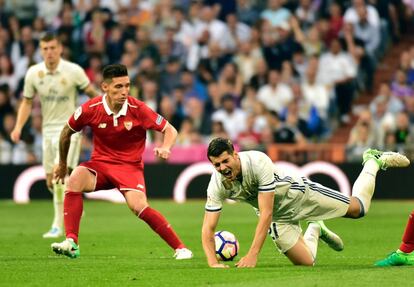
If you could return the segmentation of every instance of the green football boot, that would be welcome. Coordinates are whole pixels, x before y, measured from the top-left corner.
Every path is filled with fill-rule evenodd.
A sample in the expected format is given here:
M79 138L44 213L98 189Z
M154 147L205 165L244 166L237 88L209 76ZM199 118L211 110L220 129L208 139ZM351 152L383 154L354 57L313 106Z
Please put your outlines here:
M399 250L396 251L391 253L389 256L382 260L376 262L374 265L380 267L401 266L407 265L409 266L413 266L414 264L414 252L409 253L405 253Z
M57 254L66 256L73 259L77 258L80 256L80 252L79 247L74 241L72 238L67 238L67 239L60 243L52 243L51 246L52 250Z
M372 159L375 160L378 165L380 169L385 170L389 167L405 167L409 165L410 163L409 159L405 156L399 153L395 152L387 151L385 152L374 149L367 149L363 154L363 166L368 160Z

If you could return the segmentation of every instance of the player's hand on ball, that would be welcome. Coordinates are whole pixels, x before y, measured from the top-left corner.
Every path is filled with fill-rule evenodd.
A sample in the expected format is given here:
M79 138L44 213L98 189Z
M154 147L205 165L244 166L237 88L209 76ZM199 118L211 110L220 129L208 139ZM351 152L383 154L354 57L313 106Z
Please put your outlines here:
M257 262L257 257L255 256L251 256L247 255L243 257L235 264L238 268L253 268L255 267Z
M229 266L225 264L221 263L215 263L209 266L212 268L229 268Z
M154 154L158 157L162 159L167 160L169 157L171 153L169 149L161 147L158 147L154 148Z
M55 166L54 171L54 178L53 178L56 183L59 183L64 184L64 181L66 176L68 172L67 167L66 165L57 165L59 166Z

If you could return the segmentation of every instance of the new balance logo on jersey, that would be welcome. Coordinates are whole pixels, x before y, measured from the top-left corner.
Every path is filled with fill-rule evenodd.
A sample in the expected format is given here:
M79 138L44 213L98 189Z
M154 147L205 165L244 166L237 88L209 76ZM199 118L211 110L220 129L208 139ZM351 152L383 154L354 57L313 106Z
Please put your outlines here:
M128 121L124 122L124 125L125 127L128 131L132 129L133 124L132 121Z
M98 126L98 128L106 128L107 124L105 123L100 123Z

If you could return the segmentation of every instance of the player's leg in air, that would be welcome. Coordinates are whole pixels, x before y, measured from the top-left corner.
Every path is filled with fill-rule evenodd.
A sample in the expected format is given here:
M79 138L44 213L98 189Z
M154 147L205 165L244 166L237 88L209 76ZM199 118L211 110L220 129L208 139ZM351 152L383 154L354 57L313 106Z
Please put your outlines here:
M409 217L404 233L400 247L396 251L392 252L389 256L382 260L375 262L375 266L383 267L396 266L402 266L407 265L414 266L414 211L412 211Z
M175 252L174 256L176 260L191 259L193 256L192 252L185 246L171 226L166 219L161 213L154 209L149 206L145 192L141 191L133 190L124 190L123 194L131 211L139 218L148 224L154 232L156 232Z

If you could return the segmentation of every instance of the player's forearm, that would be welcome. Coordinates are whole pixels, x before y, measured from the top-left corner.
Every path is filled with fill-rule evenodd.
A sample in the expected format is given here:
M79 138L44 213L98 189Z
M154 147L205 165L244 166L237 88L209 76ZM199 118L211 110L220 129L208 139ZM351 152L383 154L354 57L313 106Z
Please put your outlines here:
M271 212L269 213L260 213L259 221L257 225L254 238L248 253L249 254L257 256L259 254L262 247L266 238L268 231L270 225L272 220L272 214Z
M163 133L164 135L162 146L164 148L171 149L174 144L175 144L178 132L177 131L171 124L167 123L167 125Z
M214 231L208 230L203 227L202 234L202 243L203 247L207 260L209 266L211 266L219 263L215 255L215 248L214 235Z
M93 98L99 95L98 91L96 91L94 87L93 87L90 83L84 91L88 96L89 98Z
M66 166L68 151L69 153L71 135L74 133L69 127L67 123L62 130L59 141L59 163L60 165L64 165Z
M19 130L21 130L27 121L30 115L32 107L32 101L24 98L20 105L18 112L17 117L15 128Z

